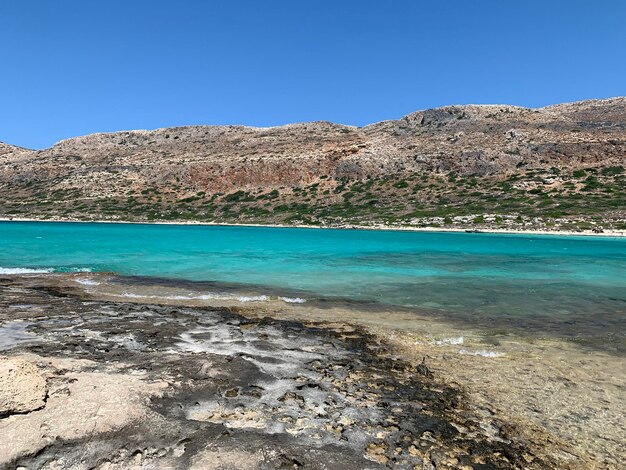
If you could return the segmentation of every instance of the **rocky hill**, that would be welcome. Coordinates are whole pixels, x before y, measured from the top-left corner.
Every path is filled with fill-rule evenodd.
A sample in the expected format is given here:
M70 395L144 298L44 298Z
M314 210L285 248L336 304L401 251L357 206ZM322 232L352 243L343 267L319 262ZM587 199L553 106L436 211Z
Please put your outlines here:
M25 217L140 220L192 220L225 222L296 223L329 225L382 223L386 224L483 226L487 225L573 228L622 227L626 208L624 169L626 161L626 97L573 103L533 109L502 105L450 106L417 112L396 120L359 127L319 122L264 128L233 126L200 126L95 134L61 141L49 149L32 151L0 143L0 217Z

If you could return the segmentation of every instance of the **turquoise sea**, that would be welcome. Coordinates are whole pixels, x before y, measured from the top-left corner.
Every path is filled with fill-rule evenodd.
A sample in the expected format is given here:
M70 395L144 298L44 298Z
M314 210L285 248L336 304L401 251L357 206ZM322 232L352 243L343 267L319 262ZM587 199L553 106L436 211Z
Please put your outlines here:
M330 299L420 310L462 321L515 325L521 328L553 328L564 327L620 329L626 320L626 239L605 237L543 236L487 234L246 227L34 222L0 222L0 275L30 270L113 272L123 276L145 276L190 281L211 281L212 290L222 283L262 292L266 290L313 301Z

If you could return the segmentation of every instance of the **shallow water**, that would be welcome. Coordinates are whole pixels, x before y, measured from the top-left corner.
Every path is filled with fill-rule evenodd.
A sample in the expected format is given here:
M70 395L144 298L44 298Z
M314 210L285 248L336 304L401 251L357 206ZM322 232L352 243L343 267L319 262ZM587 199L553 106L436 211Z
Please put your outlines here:
M0 325L0 351L6 350L21 344L33 342L37 339L36 335L27 331L27 329L31 324L30 322L16 321L10 321Z
M109 224L0 222L0 273L11 274L28 269L38 270L112 272L128 276L146 276L252 287L257 295L284 293L287 298L311 301L322 298L341 299L439 312L447 316L486 321L497 319L520 325L552 319L558 324L576 323L578 328L622 328L626 313L626 238L543 236L488 234L396 232L386 231L295 229L283 228ZM207 287L206 295L219 294Z

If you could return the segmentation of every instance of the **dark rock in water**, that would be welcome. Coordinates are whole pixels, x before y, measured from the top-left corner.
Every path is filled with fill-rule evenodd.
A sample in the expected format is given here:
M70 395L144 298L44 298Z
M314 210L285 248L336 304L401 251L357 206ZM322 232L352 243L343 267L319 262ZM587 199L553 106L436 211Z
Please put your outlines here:
M432 373L425 363L425 358L423 358L421 363L416 366L416 369L417 373L423 376L431 378L434 377Z

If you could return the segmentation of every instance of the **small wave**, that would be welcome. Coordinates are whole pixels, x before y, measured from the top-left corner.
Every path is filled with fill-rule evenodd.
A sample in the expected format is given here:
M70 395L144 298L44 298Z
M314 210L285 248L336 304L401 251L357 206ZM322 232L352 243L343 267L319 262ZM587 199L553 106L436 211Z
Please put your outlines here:
M285 297L279 297L279 299L287 303L305 303L306 301L305 299L296 297L295 298Z
M460 349L462 350L459 350L459 354L468 355L480 356L490 358L495 358L504 356L506 354L502 353L493 351L484 350L476 351L468 351L464 349Z
M266 301L270 298L266 295L260 295L258 296L242 296L236 297L236 299L242 302L261 301Z
M162 295L142 295L126 292L120 295L121 297L132 298L152 299L173 300L236 300L242 302L265 301L270 300L270 297L266 295L250 296L237 296L214 294L205 294L197 296L171 295L172 296Z
M272 297L268 295L243 295L239 296L231 294L224 294L210 293L199 295L144 295L127 292L118 295L122 297L131 298L152 299L171 300L211 300L238 301L243 303L250 302L264 302L277 299L287 303L306 303L305 299L297 297ZM96 285L100 283L94 281L77 279L76 281L86 285Z
M218 298L218 296L209 295L195 296L171 295L173 296L161 295L144 295L125 292L119 295L120 297L131 298L151 299L174 300L205 300Z
M10 268L0 267L0 274L5 274L9 275L14 274L41 274L57 272L74 273L90 273L93 271L89 268L80 267L58 268Z
M228 296L224 295L214 294L205 294L195 297L190 297L190 299L207 300L232 300L233 297Z
M76 282L83 285L92 286L100 285L101 283L97 281L90 279L82 279L78 278L80 279L75 279L75 283Z
M130 298L154 298L158 296L145 296L129 293L123 293L118 295L121 297Z
M53 269L49 268L6 268L0 267L0 274L12 275L13 274L35 274L50 273L54 271Z
M445 344L454 345L460 345L464 344L464 340L463 336L459 336L461 337L445 338L439 341L435 341L435 344L440 345L447 345Z

